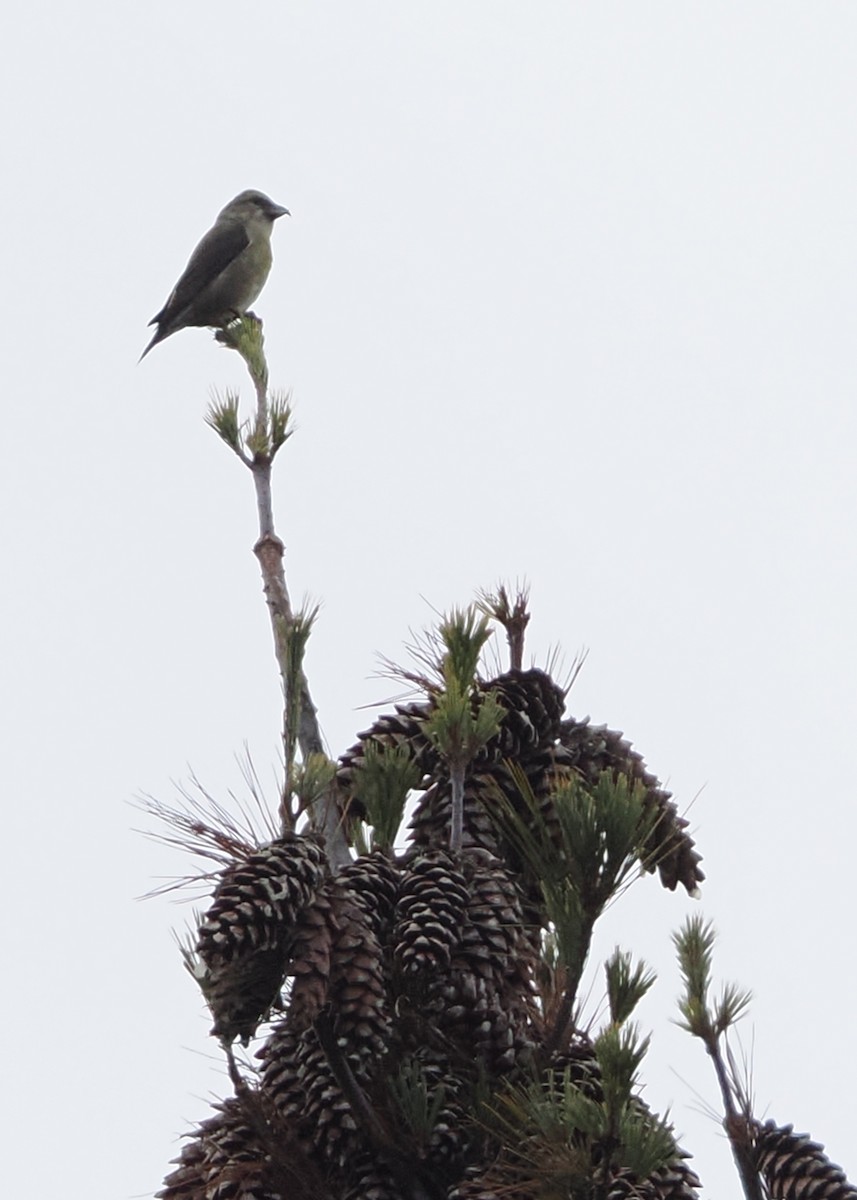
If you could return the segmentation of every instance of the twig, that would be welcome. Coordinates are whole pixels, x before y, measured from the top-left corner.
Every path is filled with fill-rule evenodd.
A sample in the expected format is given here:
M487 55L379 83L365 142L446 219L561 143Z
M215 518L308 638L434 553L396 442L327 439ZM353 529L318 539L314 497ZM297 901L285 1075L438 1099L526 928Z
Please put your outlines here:
M522 670L526 629L530 619L530 613L528 608L529 590L527 582L516 584L514 601L510 599L509 591L505 584L499 584L496 593L484 591L479 594L477 602L479 608L487 615L501 624L505 630L510 656L510 667L514 670Z
M746 1115L738 1111L733 1101L733 1091L716 1034L712 1031L711 1036L704 1039L705 1047L713 1063L720 1090L726 1116L723 1123L742 1184L746 1200L765 1200L761 1182L752 1152L749 1124Z
M264 592L272 627L275 652L285 696L283 739L286 755L281 818L284 827L288 829L293 822L290 806L292 764L288 748L295 741L290 734L291 692L296 688L299 693L297 742L305 761L311 754L324 753L323 742L307 680L301 667L296 678L289 665L288 642L295 620L286 582L283 562L285 546L275 530L272 497L272 466L275 455L288 435L286 428L287 413L275 406L273 416L282 420L273 420L268 394L268 374L261 320L248 313L241 321L218 332L218 340L241 355L248 369L256 394L256 409L252 432L244 438L252 457L247 464L252 474L256 495L260 537L253 548L261 568ZM329 864L335 870L351 860L347 841L332 788L319 798L309 815L312 826L324 835Z

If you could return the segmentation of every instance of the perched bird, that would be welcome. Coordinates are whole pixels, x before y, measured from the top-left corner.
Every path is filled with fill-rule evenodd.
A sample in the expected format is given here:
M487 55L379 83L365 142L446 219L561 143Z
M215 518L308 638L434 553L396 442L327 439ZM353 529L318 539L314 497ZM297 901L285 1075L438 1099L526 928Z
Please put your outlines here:
M272 263L271 237L274 220L290 212L259 191L246 189L222 209L211 229L206 233L193 252L185 269L163 307L148 324L157 326L157 330L141 356L141 360L157 344L180 329L187 327L222 327L245 314L260 293L267 279Z

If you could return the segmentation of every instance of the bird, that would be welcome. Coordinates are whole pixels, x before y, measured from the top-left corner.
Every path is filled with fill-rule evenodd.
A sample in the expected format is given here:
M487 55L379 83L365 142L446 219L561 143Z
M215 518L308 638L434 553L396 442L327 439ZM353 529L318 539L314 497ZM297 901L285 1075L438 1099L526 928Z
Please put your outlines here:
M140 362L154 346L179 330L188 327L223 327L244 315L260 293L267 279L272 263L271 237L274 221L290 212L260 191L250 189L241 192L222 209L213 225L199 242L165 304L148 324L157 326L156 332L140 357Z

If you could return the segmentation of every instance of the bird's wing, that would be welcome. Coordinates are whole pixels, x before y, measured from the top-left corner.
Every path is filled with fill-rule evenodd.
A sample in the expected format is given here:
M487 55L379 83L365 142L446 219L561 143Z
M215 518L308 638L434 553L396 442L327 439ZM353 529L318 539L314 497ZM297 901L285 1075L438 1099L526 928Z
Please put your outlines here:
M194 251L185 269L161 311L148 324L170 322L180 315L229 265L249 245L249 239L243 223L230 221L218 223L206 233Z

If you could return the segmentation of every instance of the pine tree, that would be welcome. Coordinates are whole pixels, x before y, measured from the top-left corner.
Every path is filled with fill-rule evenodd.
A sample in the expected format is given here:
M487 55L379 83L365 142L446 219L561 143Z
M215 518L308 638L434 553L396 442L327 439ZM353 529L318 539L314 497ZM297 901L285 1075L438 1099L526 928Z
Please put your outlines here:
M623 735L567 713L567 690L545 670L523 667L524 636L530 617L525 588L481 595L476 605L450 613L416 650L416 669L395 668L417 697L380 717L334 763L326 759L302 661L316 613L292 610L273 518L272 464L291 433L289 403L269 394L260 321L249 316L216 335L244 358L255 386L256 415L242 425L236 395L214 404L208 422L252 474L259 513L259 558L283 691L283 786L269 836L252 842L215 803L208 810L149 806L173 827L169 836L217 867L213 895L183 956L212 1013L212 1033L224 1049L234 1090L189 1137L159 1196L167 1200L621 1200L693 1200L701 1186L668 1120L649 1110L640 1093L648 1040L632 1017L655 976L629 953L618 950L604 966L609 1015L600 1029L582 1028L579 991L596 923L613 898L648 873L695 896L704 878L694 842L671 797ZM755 1118L726 1046L727 1033L746 1009L750 996L729 986L716 1003L709 1000L713 930L699 919L674 936L685 985L680 1018L712 1058L723 1098L726 1128L747 1200L857 1200L857 1192L809 1137ZM483 648L497 629L505 632L511 665L493 676L485 671ZM232 1045L258 1039L253 1067L238 1067Z

